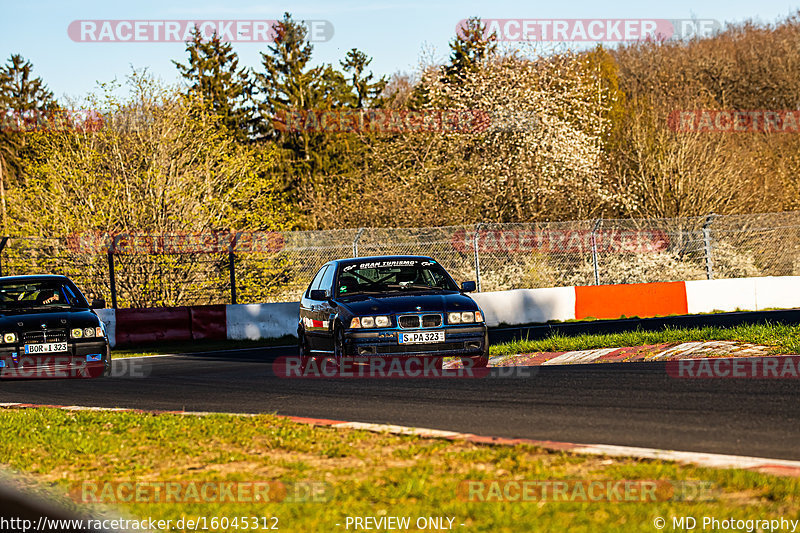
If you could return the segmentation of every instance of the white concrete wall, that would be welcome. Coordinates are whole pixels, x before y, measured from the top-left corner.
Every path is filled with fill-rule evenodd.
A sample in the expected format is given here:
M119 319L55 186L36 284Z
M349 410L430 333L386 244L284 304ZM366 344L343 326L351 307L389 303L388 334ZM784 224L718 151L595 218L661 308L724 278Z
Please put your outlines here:
M575 319L575 287L560 287L558 288L521 289L507 291L476 293L471 295L482 309L485 315L486 324L490 327L494 327L501 324L514 325L533 323L543 323L552 320L570 320Z
M785 276L783 277L769 277L690 281L685 282L686 287L688 310L689 314L704 313L716 311L755 311L767 309L788 309L800 307L800 276Z
M800 307L800 277L796 276L785 276L783 277L772 277L754 278L756 286L756 298L757 310L769 309L773 308L782 309L786 309Z
M226 313L227 338L231 340L257 340L265 338L277 338L287 335L297 335L297 330L299 310L299 301L290 303L250 304L227 305Z
M757 310L756 289L756 278L743 278L739 279L685 281L688 314L708 313L716 311Z

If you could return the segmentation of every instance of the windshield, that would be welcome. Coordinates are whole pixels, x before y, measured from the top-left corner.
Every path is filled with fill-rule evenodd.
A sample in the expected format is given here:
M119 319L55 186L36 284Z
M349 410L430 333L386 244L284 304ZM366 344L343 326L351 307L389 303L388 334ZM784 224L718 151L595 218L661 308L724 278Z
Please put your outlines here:
M347 265L342 270L337 281L336 294L340 296L361 293L378 293L417 290L447 290L458 291L457 286L446 272L436 261L427 260L397 260L375 261Z
M0 311L37 310L42 310L70 308L87 308L86 302L73 287L60 280L40 280L24 282L0 282Z

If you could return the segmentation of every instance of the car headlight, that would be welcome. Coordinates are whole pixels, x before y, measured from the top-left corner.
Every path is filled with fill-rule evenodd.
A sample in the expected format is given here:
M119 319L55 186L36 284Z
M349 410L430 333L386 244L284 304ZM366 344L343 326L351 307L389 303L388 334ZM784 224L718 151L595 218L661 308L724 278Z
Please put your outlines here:
M91 338L95 336L95 329L93 328L85 328L84 331L84 337L87 338Z
M2 338L3 342L7 344L15 343L17 340L17 335L14 333L3 333Z
M480 311L470 311L466 312L452 312L448 313L448 324L457 324L479 322L483 322L483 317Z
M95 336L98 337L104 337L104 331L102 327L96 327L95 330Z
M380 328L389 327L391 324L391 319L387 316L367 316L365 317L355 317L351 319L350 328L373 328L377 327Z
M71 330L71 337L74 339L78 339L83 337L84 330L80 328L76 328Z

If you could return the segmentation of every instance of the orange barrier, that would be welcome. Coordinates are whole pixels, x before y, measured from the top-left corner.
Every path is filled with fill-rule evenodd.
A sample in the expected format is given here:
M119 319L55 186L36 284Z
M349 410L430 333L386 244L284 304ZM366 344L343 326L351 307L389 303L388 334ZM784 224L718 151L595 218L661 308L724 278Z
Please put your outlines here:
M650 317L677 314L688 314L686 291L684 282L670 282L668 283L659 283L616 285L584 286L575 287L575 319L582 319L589 318L610 319L625 317Z

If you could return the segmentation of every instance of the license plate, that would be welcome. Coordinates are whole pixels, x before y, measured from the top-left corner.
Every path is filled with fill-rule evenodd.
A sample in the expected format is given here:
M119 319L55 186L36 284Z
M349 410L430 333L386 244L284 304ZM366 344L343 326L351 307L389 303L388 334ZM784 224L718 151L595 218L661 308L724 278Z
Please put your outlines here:
M432 343L440 343L445 341L445 331L430 331L428 332L415 332L401 333L398 338L400 344L409 344Z
M65 341L61 343L28 344L25 345L25 353L28 354L52 353L57 352L68 352L68 345Z

